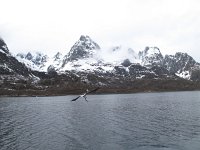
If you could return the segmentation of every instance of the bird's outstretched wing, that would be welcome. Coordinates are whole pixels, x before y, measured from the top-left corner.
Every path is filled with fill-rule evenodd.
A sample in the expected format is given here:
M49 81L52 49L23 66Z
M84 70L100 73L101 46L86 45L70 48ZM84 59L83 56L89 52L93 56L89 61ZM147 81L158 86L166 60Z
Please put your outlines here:
M98 87L95 89L87 92L86 94L89 94L95 92L101 88L99 87Z
M95 89L87 92L86 93L75 98L70 101L75 101L81 97L83 97L87 102L86 95L94 92L95 92L99 89L101 89L99 87Z
M75 98L70 101L75 101L82 96L79 96Z

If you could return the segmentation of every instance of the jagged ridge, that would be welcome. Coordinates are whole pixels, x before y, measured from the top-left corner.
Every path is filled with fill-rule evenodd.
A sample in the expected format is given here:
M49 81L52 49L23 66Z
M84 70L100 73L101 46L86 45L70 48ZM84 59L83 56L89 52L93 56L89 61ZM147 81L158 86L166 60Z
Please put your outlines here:
M46 55L39 52L35 53L28 52L27 54L17 54L16 58L12 56L7 49L7 45L5 43L1 46L0 57L0 69L1 73L0 80L0 95L7 93L29 94L33 92L39 94L55 94L57 95L67 93L71 90L77 90L77 88L85 88L97 86L101 86L106 91L110 91L110 89L122 91L132 91L165 90L185 90L200 89L200 84L192 81L200 81L200 65L192 57L185 53L177 53L174 55L166 55L164 58L158 47L147 47L142 51L137 54L132 48L115 47L109 51L109 55L116 59L111 59L100 49L99 45L92 40L89 36L81 36L79 40L74 44L68 54L64 56L60 53L58 53L52 57ZM182 80L181 78L189 79L187 80Z
M118 73L127 72L122 75L130 75L130 65L139 66L143 66L140 68L146 68L146 72L151 72L150 74L154 73L156 75L153 77L158 77L159 72L154 69L156 68L159 70L164 70L160 68L165 68L165 74L169 76L174 75L187 79L193 79L191 77L192 73L194 77L194 71L197 72L199 64L190 56L187 54L178 52L174 55L167 55L164 57L158 47L146 47L142 52L141 50L138 54L134 52L134 50L130 48L124 49L120 46L113 47L110 52L102 56L101 50L99 45L95 42L88 36L84 36L82 35L78 41L73 45L68 54L63 57L59 52L54 57L50 59L47 55L43 55L39 53L34 57L29 53L25 56L23 54L23 58L32 62L32 65L28 64L25 60L25 64L34 70L38 70L47 72L48 69L57 71L59 73L63 73L67 70L82 71L90 72L107 73L111 73L115 72ZM116 58L120 55L120 59L118 61L105 59L105 55L111 55ZM137 77L145 78L144 74L138 75ZM18 54L21 58L19 60L23 63L22 56ZM31 66L34 66L34 63L37 67L37 69ZM99 54L98 58L92 56L96 56ZM141 72L145 72L142 69ZM196 77L195 80L199 80ZM51 60L54 58L54 61ZM152 70L150 69L155 68Z

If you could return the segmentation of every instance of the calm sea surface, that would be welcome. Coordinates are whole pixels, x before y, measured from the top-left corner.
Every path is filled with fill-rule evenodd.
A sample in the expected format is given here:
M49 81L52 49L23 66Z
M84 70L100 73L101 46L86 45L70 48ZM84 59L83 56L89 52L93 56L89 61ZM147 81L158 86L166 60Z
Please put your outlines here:
M97 150L154 150L200 150L200 92L167 92L165 93L126 94L102 95L88 95L88 103L82 99L73 102L69 101L76 96L46 97L34 97L0 98L0 150L66 150L75 149L80 150L84 149Z

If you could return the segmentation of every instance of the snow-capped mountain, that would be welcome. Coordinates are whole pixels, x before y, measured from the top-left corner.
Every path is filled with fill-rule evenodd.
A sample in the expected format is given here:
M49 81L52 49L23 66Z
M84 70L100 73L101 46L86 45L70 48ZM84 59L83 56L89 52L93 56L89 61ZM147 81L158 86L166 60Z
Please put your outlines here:
M167 71L168 69L170 73L174 73L178 76L186 79L190 79L192 72L193 68L195 68L200 65L190 56L186 53L177 52L175 55L166 55L164 59L163 65L167 68Z
M43 71L43 69L45 65L45 64L48 60L48 56L43 54L39 52L35 52L33 53L29 52L26 54L22 53L18 53L16 56L16 57L19 61L23 63L29 68L33 70Z
M77 42L73 45L68 53L64 56L62 66L62 67L58 70L62 72L68 70L76 70L81 71L89 69L92 69L93 64L95 64L100 60L96 59L97 54L100 49L100 46L95 42L88 36L84 36L82 35Z
M34 76L30 70L23 64L19 62L16 58L11 55L8 48L6 44L3 40L0 40L0 95L12 95L13 91L18 91L13 95L17 95L19 94L19 90L23 90L35 88L36 90L35 84L39 79L38 77Z
M141 59L141 65L148 66L157 65L162 66L163 58L163 56L160 51L159 48L155 47L146 47L144 51L140 51L138 55L139 55L139 59Z
M52 57L47 56L47 54L44 54L40 52L28 52L27 54L23 53L18 53L16 56L17 59L22 63L23 63L29 68L33 70L44 72L47 72L48 68L50 65L54 67L55 69L60 67L60 66L62 63L63 57L62 59L62 54L60 53L59 52Z
M140 78L150 78L169 77L177 75L182 78L191 79L191 77L193 70L197 70L198 63L190 56L184 53L177 53L174 55L167 55L164 57L158 47L146 47L144 50L137 53L131 48L127 48L122 46L116 46L109 49L101 49L99 45L95 42L88 36L84 36L82 35L77 42L73 45L68 53L64 56L58 52L55 56L51 57L48 56L39 52L33 53L28 52L27 54L17 54L17 59L33 70L48 72L56 71L57 73L62 74L67 71L84 72L91 72L101 74L114 74L122 76L130 76L135 79Z
M174 73L178 72L187 71L191 69L191 67L193 67L196 63L196 61L190 56L186 53L177 52L175 55L166 55L164 60L164 64L170 72Z
M62 67L57 71L63 72L71 70L78 71L97 72L101 72L103 73L110 72L110 73L115 70L115 66L120 65L123 61L127 59L133 63L138 63L139 59L138 60L138 55L133 49L129 48L125 48L121 46L116 46L109 49L100 49L100 46L95 42L88 36L84 36L82 35L78 41L74 44L67 55L65 55Z
M30 73L26 67L26 66L19 62L18 62L16 58L12 56L9 52L9 50L5 42L1 39L0 40L0 73L6 75L12 75L16 74L25 76L29 76L30 74Z
M122 46L116 46L109 49L101 49L99 45L88 36L81 36L79 40L75 43L67 54L63 55L58 52L52 57L49 56L40 52L34 52L20 53L13 57L10 53L4 41L0 39L0 95L20 95L24 95L24 93L30 95L34 94L49 95L55 94L56 95L69 93L75 89L75 91L85 88L99 86L104 87L106 92L110 90L116 92L116 89L121 89L118 91L129 91L133 92L142 91L183 90L187 90L200 89L200 83L192 81L200 81L200 64L195 61L192 57L185 53L177 53L174 55L166 55L164 58L158 47L146 47L144 50L137 53L131 48Z
M88 36L84 36L82 35L78 41L74 44L67 55L66 55L62 66L64 66L68 61L72 61L74 60L88 58L93 56L96 52L96 50L99 50L100 48L101 47Z

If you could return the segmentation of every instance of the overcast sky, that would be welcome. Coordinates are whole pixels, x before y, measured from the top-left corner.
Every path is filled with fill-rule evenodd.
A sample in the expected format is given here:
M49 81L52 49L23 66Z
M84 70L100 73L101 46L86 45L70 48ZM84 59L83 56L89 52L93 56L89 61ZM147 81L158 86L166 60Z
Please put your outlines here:
M12 53L33 50L51 54L55 53L59 51L67 53L73 44L79 39L80 35L88 35L102 47L116 46L119 45L131 47L136 51L142 50L147 46L158 46L163 54L173 54L178 51L186 52L192 56L196 60L200 62L200 0L0 0L1 4L0 13L0 36L4 39Z

